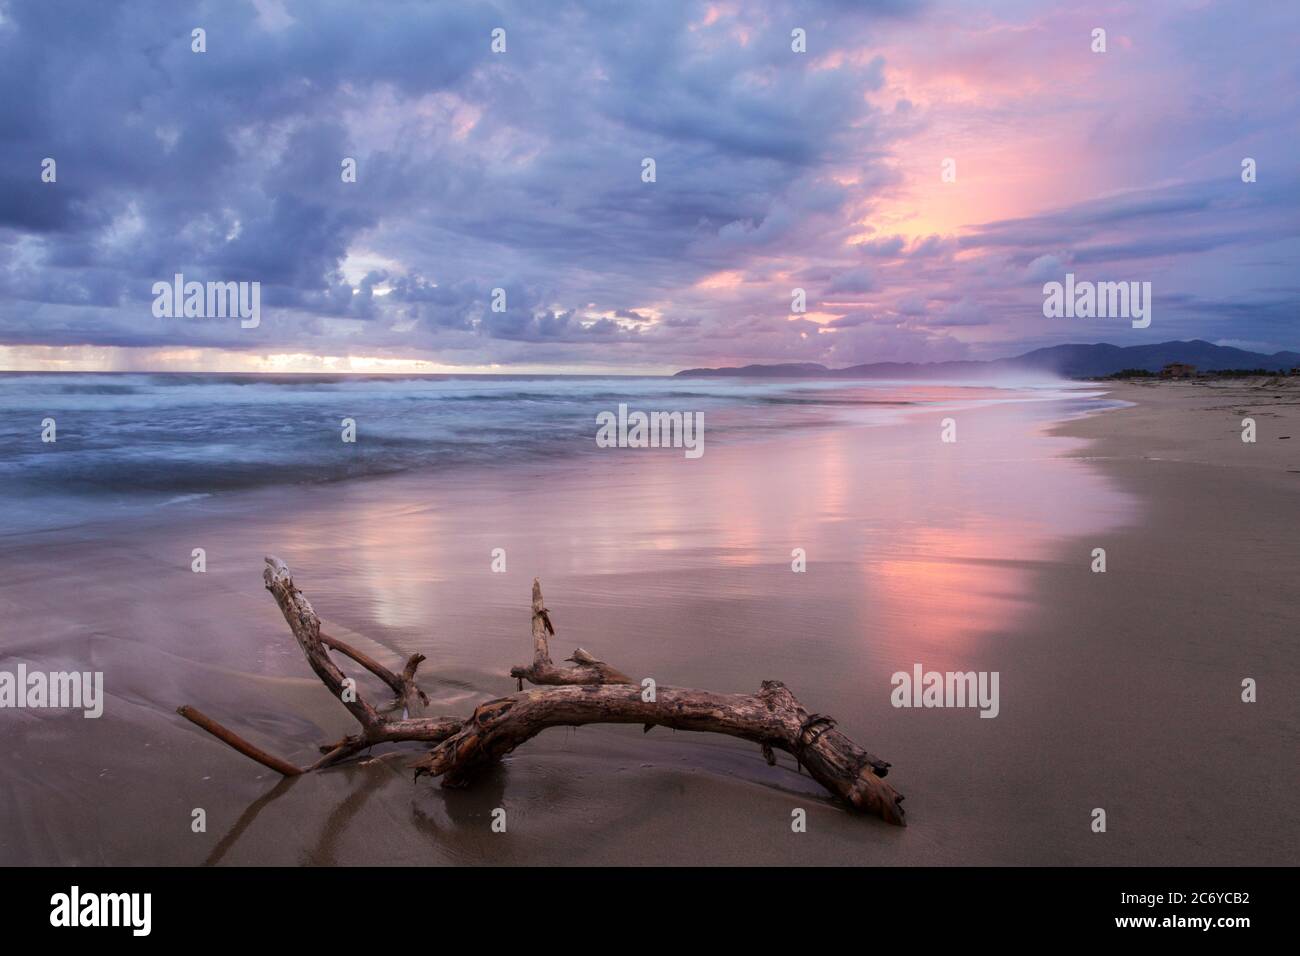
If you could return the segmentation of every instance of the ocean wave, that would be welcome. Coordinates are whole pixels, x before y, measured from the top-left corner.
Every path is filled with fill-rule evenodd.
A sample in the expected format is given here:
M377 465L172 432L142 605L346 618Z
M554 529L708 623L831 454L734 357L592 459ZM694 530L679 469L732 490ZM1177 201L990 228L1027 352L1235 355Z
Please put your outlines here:
M434 471L475 465L508 467L520 462L595 454L596 415L623 405L645 411L703 411L712 441L731 441L844 420L870 424L945 397L931 385L910 393L903 387L851 383L725 382L703 384L664 378L501 376L390 376L0 373L0 491L8 502L41 498L42 508L0 510L0 530L40 522L44 513L63 523L79 509L94 513L103 501L170 503L275 484L327 483L421 469ZM341 438L344 419L355 421L358 441L346 444ZM42 421L56 421L57 442L41 442ZM1043 392L1026 393L1025 400L1042 400ZM1006 390L998 400L1016 398Z

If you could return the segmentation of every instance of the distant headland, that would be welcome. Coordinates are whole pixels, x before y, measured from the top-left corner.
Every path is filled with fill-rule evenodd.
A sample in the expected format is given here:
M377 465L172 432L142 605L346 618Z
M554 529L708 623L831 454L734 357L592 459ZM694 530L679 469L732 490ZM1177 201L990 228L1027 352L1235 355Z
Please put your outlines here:
M1071 378L1098 378L1136 370L1155 373L1172 364L1188 366L1207 372L1226 370L1259 370L1283 373L1300 366L1300 352L1284 351L1269 355L1210 343L1201 339L1122 347L1109 344L1069 344L1038 349L1014 357L985 361L956 361L917 363L881 362L834 369L815 363L756 364L739 367L685 369L674 377L805 378L838 378L937 379L994 377L1007 374L1044 373Z

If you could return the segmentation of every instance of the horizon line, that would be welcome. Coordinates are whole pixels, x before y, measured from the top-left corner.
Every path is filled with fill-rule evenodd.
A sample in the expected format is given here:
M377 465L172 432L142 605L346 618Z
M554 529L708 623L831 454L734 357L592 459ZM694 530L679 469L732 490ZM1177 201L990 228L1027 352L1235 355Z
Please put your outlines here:
M507 368L501 364L453 366L426 359L371 356L345 356L287 352L249 353L223 349L183 349L172 365L165 360L152 367L135 367L132 361L113 361L118 352L132 353L143 346L88 347L92 354L80 359L45 358L26 362L5 361L6 354L28 346L0 345L0 374L155 374L159 375L336 376L409 378L459 376L489 377L530 376L669 378L686 371L758 368L816 367L831 373L880 365L910 366L924 368L948 365L983 365L1020 358L1037 352L1060 349L1105 346L1120 349L1198 344L1247 352L1268 358L1300 351L1300 346L1266 352L1199 339L1171 339L1159 342L1125 345L1105 341L1062 343L989 358L968 358L925 361L880 359L858 362L835 369L820 362L795 360L712 365L691 365L647 367L631 370L589 365L522 365ZM238 356L243 361L253 360L254 367L201 367L198 357ZM38 346L48 351L79 347Z

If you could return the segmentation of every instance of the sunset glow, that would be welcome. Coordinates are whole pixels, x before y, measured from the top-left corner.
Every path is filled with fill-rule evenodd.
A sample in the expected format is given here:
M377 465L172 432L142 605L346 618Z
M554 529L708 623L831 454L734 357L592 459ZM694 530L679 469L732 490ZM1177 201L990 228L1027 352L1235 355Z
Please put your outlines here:
M1294 345L1297 178L1289 157L1300 123L1283 7L1264 4L1247 19L1224 4L1115 4L1105 9L1006 2L814 6L687 2L647 12L584 7L562 24L526 4L509 16L520 43L505 56L447 39L490 31L484 8L370 9L362 51L344 14L284 4L223 4L207 28L227 38L204 61L221 74L248 75L247 94L232 98L164 37L190 28L168 16L142 23L106 4L72 27L25 3L0 22L13 134L5 138L0 232L0 359L7 368L436 371L620 369L641 372L726 362L986 359L1068 341L1152 342L1195 337L1274 352ZM1150 280L1162 305L1149 329L1043 319L1041 285L1071 269L1098 279ZM257 328L150 314L150 285L182 271L200 281L260 282L266 319ZM156 90L150 43L183 86ZM33 37L57 36L40 62L20 53ZM53 153L61 164L57 183L41 182L40 162ZM1258 181L1242 183L1243 156L1259 163ZM1091 49L1098 19L1106 21L1106 51ZM119 144L123 123L151 149ZM431 70L429 47L455 51ZM795 289L804 290L806 310L791 309Z

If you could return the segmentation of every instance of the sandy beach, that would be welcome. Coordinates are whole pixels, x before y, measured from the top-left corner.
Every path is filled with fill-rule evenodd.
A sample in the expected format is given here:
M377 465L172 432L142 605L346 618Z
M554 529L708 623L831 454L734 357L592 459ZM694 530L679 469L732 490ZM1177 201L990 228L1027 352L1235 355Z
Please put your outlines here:
M925 407L891 422L841 420L756 441L711 443L705 457L635 455L464 472L457 481L417 474L254 491L179 504L133 520L8 535L0 569L5 661L104 671L108 699L100 721L55 711L4 713L6 764L0 795L2 864L1117 864L1295 864L1300 857L1297 678L1300 388L1255 382L1099 385L1091 391L1131 405L1079 415L1083 405L1061 401ZM411 748L285 783L177 717L175 707L190 703L271 751L302 763L350 728L348 716L311 675L260 579L263 554L282 556L330 630L391 666L418 650L433 712L468 714L477 703L513 690L509 666L529 662L529 582L541 576L557 631L552 649L586 648L631 674L670 685L749 693L773 677L893 766L889 781L908 797L906 830L846 812L785 757L769 768L755 746L726 738L623 726L547 730L465 792L411 780ZM996 720L970 710L893 708L890 675L918 663L930 669L999 671L1001 698ZM954 446L939 443L939 420L955 414L961 433ZM807 833L790 832L791 808L807 809ZM1258 441L1241 442L1241 418L1257 419ZM807 550L808 572L791 573L791 549ZM507 834L489 829L495 807L509 812ZM1258 703L1241 702L1241 681L1258 681ZM194 547L206 549L207 573L190 571ZM1091 572L1093 548L1106 549L1107 573ZM489 569L495 547L508 553L507 573ZM1106 809L1107 832L1091 832L1093 808ZM191 831L193 809L205 809L207 832ZM383 697L375 680L359 676L364 692Z
M1105 706L1066 709L1056 715L1062 734L1068 722L1073 758L1093 776L1098 805L1122 807L1123 831L1108 862L1293 866L1300 857L1300 777L1294 756L1300 743L1300 701L1290 690L1300 673L1295 637L1300 631L1300 555L1291 532L1300 521L1300 384L1293 378L1121 384L1109 393L1135 406L1071 423L1060 431L1090 441L1086 456L1116 487L1143 499L1142 524L1107 537L1108 573L1068 582L1058 576L1047 592L1057 611L1051 619L1079 682L1125 690L1105 697ZM1261 691L1257 704L1241 702L1242 679L1254 677ZM1242 442L1242 419L1256 422L1256 442Z

